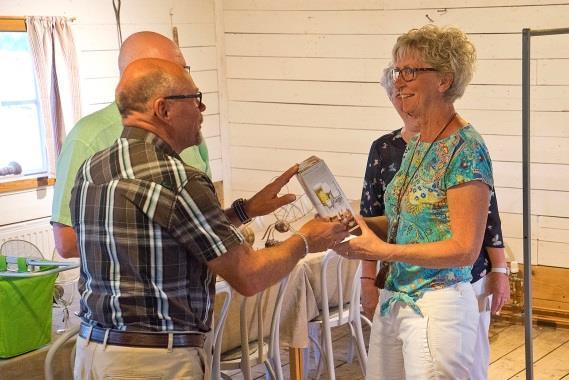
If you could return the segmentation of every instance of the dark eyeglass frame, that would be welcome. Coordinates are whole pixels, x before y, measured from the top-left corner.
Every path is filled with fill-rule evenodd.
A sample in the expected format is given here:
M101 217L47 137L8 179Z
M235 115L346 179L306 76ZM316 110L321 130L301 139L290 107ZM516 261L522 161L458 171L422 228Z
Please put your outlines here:
M198 99L199 105L200 109L201 108L203 103L202 102L203 95L201 91L196 92L198 93L193 94L175 95L167 96L163 97L163 99L168 100L177 100L194 99Z
M417 73L424 72L437 72L438 70L432 67L414 68L409 67L405 67L400 69L396 68L391 69L391 73L394 83L401 76L405 82L410 82L416 79Z
M188 65L184 65L186 66L183 66L185 70L189 73L191 72L191 67Z

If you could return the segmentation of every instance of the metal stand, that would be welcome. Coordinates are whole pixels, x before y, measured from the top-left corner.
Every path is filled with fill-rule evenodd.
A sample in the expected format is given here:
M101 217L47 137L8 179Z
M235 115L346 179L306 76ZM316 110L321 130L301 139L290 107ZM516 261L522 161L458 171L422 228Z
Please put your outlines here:
M531 55L530 44L532 36L539 36L563 34L569 34L569 28L534 30L526 28L522 30L522 143L523 165L523 248L524 270L524 294L525 302L524 309L525 343L526 379L533 380L533 353L532 330L532 300L531 277L531 222L530 203L531 199L530 176L530 59Z

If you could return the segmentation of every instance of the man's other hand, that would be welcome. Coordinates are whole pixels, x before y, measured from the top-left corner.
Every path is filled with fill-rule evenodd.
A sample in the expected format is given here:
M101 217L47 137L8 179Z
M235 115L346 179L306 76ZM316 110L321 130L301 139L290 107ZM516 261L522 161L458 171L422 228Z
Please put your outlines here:
M296 200L296 196L293 194L287 194L279 197L278 194L281 190L298 171L299 165L295 164L277 178L262 189L246 202L245 206L245 210L248 216L252 218L259 216L266 215L285 205L286 205Z

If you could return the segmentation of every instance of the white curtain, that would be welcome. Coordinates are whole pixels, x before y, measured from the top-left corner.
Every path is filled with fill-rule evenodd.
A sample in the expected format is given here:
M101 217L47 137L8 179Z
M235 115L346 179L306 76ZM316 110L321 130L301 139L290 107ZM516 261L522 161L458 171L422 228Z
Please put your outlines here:
M66 124L69 128L80 118L81 110L77 56L69 20L64 17L44 17L26 16L27 30L34 66L39 94L41 111L42 116L47 149L48 169L51 176L55 173L55 162L61 150L62 143L65 136Z

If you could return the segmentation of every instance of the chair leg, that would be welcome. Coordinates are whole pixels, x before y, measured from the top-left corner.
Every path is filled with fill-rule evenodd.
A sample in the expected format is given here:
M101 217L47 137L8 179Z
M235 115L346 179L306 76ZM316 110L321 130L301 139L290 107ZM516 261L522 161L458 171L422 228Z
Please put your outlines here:
M355 333L350 323L351 337L352 339L349 340L349 344L347 354L347 362L351 364L352 364L354 355L354 345Z
M308 348L305 350L303 355L305 360L303 361L304 365L304 378L308 378L308 375L311 369L315 369L318 365L322 359L321 354L322 350L320 344L318 340L320 336L320 332L321 330L319 324L310 324L308 329L309 334L308 336L310 340Z
M266 358L263 363L265 366L265 379L268 380L278 380L273 366L270 358Z
M315 376L315 379L319 379L321 375L322 365L322 359L325 355L326 354L322 351L322 347L321 345L314 336L310 335L309 336L309 337L313 344L316 348L318 352L318 357ZM308 366L305 366L305 371L304 378L308 378ZM316 352L315 355L316 357Z
M328 374L329 380L335 380L335 371L333 351L332 346L331 331L329 327L323 327L322 331L324 347L325 354L325 358L327 365Z
M365 377L367 366L367 355L361 322L361 319L358 318L351 322L350 323L350 328L352 332L352 337L356 344L358 359L362 373Z

